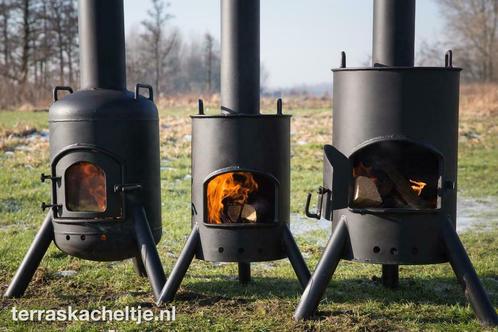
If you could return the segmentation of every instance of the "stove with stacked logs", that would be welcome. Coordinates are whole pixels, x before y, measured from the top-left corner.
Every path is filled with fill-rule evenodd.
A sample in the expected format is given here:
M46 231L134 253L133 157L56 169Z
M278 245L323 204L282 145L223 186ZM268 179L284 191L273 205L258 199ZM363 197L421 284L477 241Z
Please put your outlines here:
M374 0L373 66L369 68L346 68L346 54L342 54L341 67L334 70L333 110L333 145L324 146L324 185L319 189L319 204L316 212L309 211L310 197L308 197L306 212L309 217L332 219L333 234L295 313L296 318L306 318L314 313L340 259L371 263L382 264L383 284L394 289L398 284L398 264L430 264L450 262L453 269L479 319L485 324L497 324L497 316L456 233L457 159L458 135L459 85L460 68L453 68L451 50L446 55L444 67L414 67L415 0Z

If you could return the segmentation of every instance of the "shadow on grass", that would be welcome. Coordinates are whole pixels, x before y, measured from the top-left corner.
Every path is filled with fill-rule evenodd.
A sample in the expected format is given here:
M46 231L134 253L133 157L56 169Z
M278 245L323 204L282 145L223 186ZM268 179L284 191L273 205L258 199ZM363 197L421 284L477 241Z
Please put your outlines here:
M402 278L398 289L394 290L383 287L379 280L361 279L331 280L323 299L336 303L347 304L361 304L367 301L374 301L382 305L402 304L411 303L417 305L427 304L438 305L468 305L462 289L455 278L443 277L425 278ZM235 298L245 303L253 301L246 297L256 300L269 299L280 299L293 300L303 294L297 279L271 278L255 278L247 285L240 285L237 280L221 280L197 281L192 278L188 285L184 285L184 291L177 292L176 301L184 301L197 300L203 305L209 305L221 301ZM498 286L487 287L487 291L498 292ZM480 278L488 278L497 279L497 275L484 275ZM498 306L498 298L491 299L494 306ZM226 275L216 275L209 278L226 278Z

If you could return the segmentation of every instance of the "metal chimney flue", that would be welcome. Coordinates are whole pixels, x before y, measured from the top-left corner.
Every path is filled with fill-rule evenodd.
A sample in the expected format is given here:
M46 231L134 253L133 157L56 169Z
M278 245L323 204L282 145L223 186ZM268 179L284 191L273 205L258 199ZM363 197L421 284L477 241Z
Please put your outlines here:
M226 114L259 114L260 108L260 0L221 0L221 104L222 112Z
M126 90L126 72L125 49L124 19L123 0L79 0L79 28L80 50L81 84L81 89L100 89Z
M373 32L373 67L414 67L414 49L415 27L415 0L374 0L374 7Z

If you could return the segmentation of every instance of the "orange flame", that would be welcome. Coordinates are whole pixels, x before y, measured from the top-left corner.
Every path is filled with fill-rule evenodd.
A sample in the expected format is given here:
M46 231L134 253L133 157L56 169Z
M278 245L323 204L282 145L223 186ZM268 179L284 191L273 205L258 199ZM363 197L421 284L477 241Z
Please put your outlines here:
M427 183L419 181L411 180L410 178L409 182L413 185L411 185L412 190L417 193L418 196L420 196L424 188L426 187Z
M225 205L224 201L228 201L233 204L243 205L247 203L249 194L258 190L258 185L251 173L247 172L231 172L218 175L209 182L207 187L208 221L209 223L218 224L222 223L221 218Z
M67 203L69 210L75 211L96 212L105 212L107 206L106 193L106 182L103 170L91 163L85 162L81 162L71 166L68 170L66 181L67 193L68 191Z

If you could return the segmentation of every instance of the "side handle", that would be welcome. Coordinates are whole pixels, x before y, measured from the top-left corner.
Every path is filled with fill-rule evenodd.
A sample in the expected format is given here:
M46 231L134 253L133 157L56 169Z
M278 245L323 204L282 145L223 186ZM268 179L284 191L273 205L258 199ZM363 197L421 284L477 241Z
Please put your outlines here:
M56 86L53 90L53 101L55 102L59 100L58 96L58 92L61 91L66 91L70 93L71 94L73 93L73 89L71 87L67 86Z
M140 95L140 89L147 89L148 91L148 99L153 102L154 100L153 94L153 90L152 86L147 84L137 83L135 87L135 99L139 99L138 98Z

